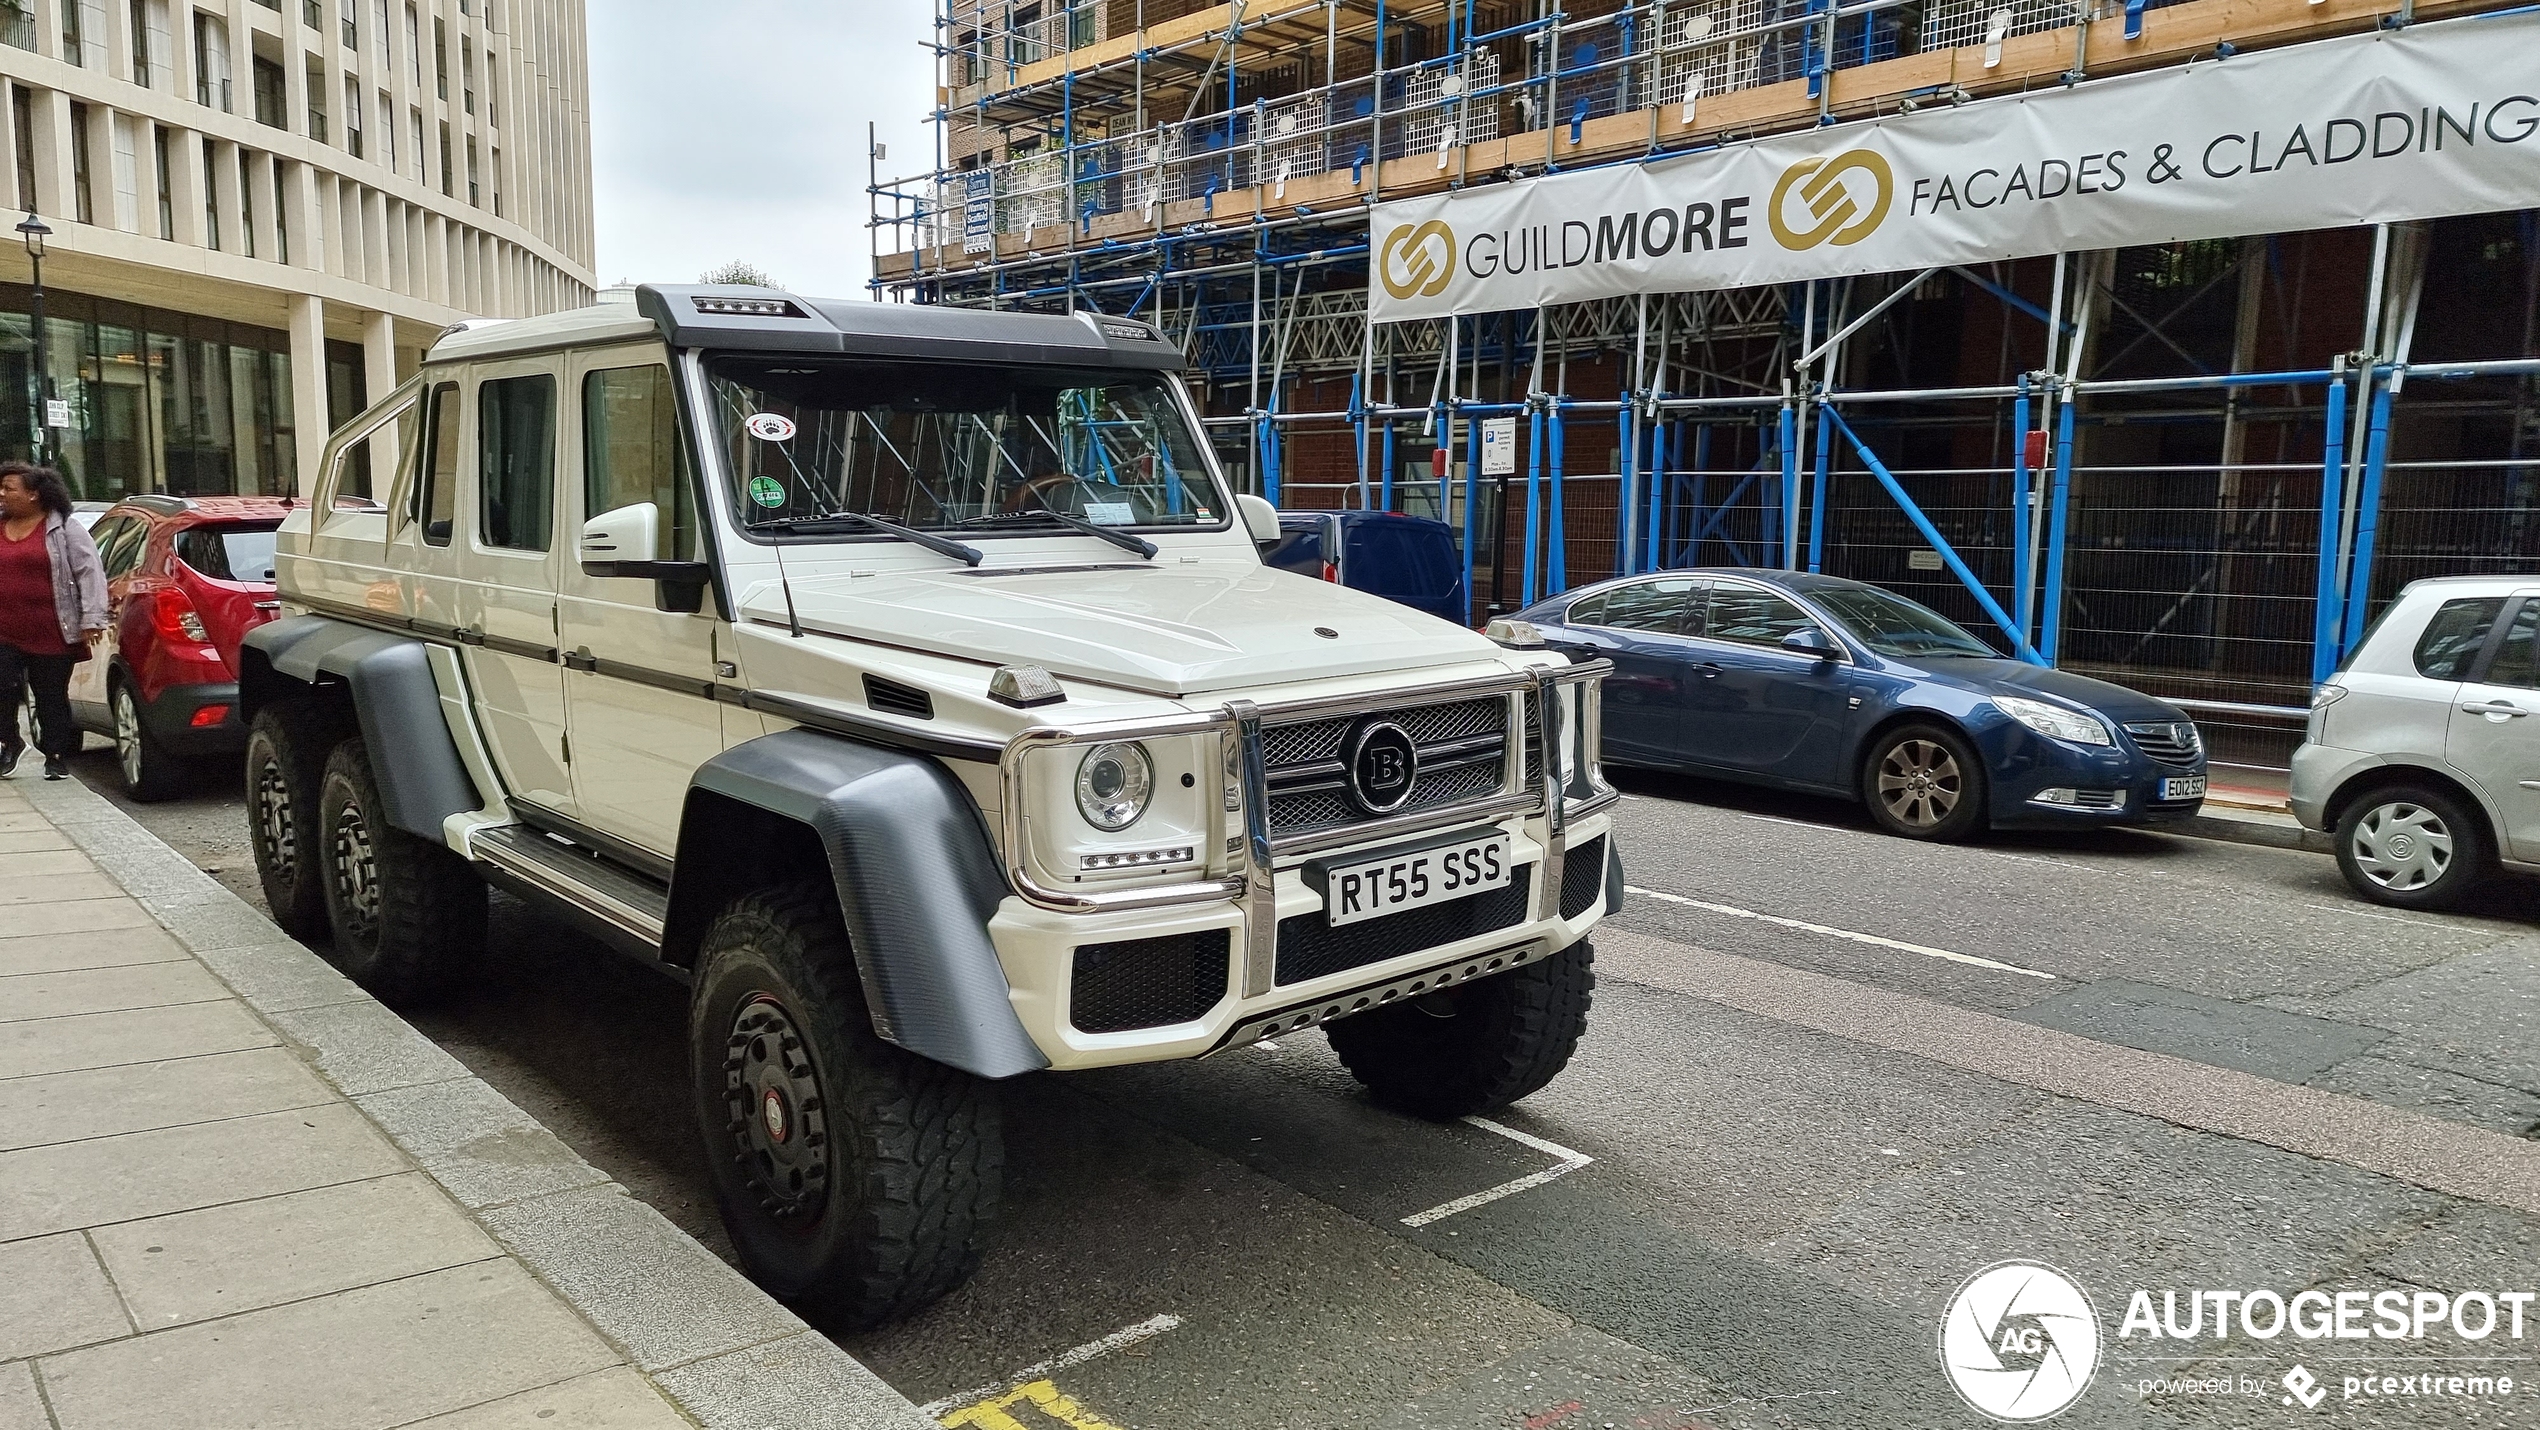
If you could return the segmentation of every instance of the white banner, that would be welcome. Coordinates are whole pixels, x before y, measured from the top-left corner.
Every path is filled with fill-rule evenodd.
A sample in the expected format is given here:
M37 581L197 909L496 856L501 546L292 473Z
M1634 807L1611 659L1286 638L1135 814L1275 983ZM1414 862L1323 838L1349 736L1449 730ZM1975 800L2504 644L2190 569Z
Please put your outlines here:
M1372 212L1372 315L1379 322L1518 309L1611 296L1738 287L2127 246L2540 207L2540 14L2512 12L2324 41L1664 158L1378 205Z

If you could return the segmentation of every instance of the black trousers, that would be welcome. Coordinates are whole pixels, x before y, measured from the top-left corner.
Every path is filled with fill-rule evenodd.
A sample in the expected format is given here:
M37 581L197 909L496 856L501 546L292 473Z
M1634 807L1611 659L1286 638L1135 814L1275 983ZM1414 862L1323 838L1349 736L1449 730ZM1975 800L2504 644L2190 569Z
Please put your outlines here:
M36 747L43 755L67 757L77 753L83 741L68 700L68 686L77 658L72 654L34 655L0 642L0 718L0 747L20 747L19 716L27 687L32 687L35 703Z

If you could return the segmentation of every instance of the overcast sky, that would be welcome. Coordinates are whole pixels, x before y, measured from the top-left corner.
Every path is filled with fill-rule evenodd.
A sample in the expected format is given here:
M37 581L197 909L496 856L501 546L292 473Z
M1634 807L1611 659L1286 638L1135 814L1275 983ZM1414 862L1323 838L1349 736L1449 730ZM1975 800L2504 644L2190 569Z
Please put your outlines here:
M693 282L705 269L738 259L754 263L790 289L817 296L862 297L868 272L866 124L875 123L890 155L881 165L885 180L932 166L932 56L919 46L929 38L930 0L594 0L588 13L599 280L606 286L621 281Z

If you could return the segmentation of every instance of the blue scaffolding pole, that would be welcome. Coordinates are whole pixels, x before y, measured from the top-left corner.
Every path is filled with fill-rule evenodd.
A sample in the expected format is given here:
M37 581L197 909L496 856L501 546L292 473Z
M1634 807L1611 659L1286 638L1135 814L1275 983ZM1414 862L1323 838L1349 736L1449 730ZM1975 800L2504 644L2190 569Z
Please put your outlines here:
M1821 434L1838 427L1868 471L1878 480L1918 532L1940 556L1945 566L1970 592L1987 616L2012 640L2018 658L2037 665L2049 663L2019 632L2017 625L1887 467L1829 403L1818 406Z
M2340 522L2343 508L2346 455L2347 380L2342 368L2327 386L2324 452L2322 465L2314 630L2313 683L2324 682L2340 662L2341 592L2338 567Z

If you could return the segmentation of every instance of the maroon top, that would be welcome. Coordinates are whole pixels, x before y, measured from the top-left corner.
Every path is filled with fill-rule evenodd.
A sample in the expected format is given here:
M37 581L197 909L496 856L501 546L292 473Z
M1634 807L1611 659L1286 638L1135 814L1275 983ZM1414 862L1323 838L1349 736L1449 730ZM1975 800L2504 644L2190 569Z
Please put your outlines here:
M61 637L44 522L39 521L23 540L11 541L4 527L0 527L0 642L29 655L60 656L74 651Z

